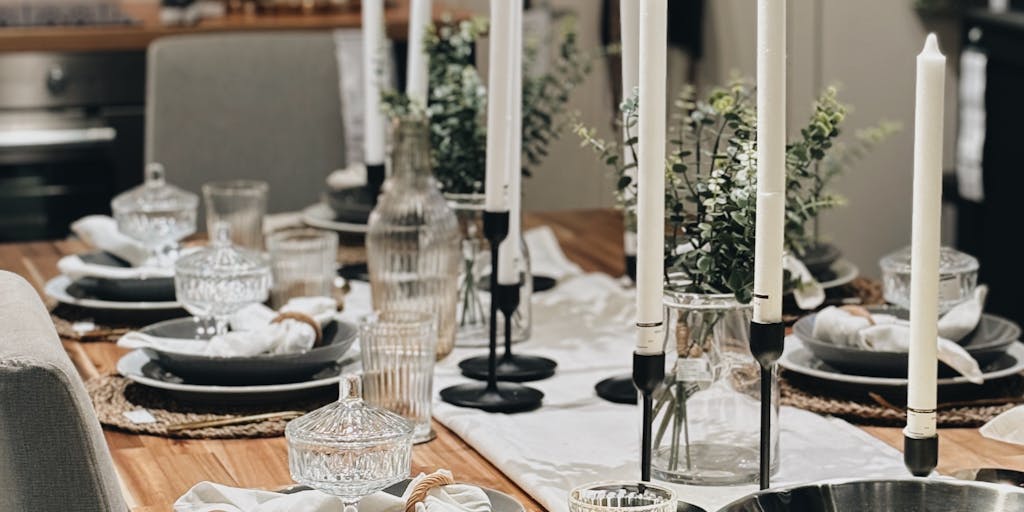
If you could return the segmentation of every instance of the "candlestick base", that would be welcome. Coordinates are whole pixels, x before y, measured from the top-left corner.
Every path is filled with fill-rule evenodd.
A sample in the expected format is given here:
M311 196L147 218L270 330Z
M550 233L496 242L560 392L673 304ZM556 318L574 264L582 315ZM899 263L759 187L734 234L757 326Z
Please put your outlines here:
M442 399L446 402L457 406L478 409L488 412L510 413L531 411L540 407L544 394L540 391L520 384L510 383L499 383L492 389L487 383L475 382L445 388L440 393Z
M506 353L498 360L496 376L498 380L504 382L526 382L546 379L554 375L557 366L556 362L550 359L536 356L512 354ZM488 376L488 356L479 356L460 361L459 366L464 376L479 380L486 380Z
M632 375L621 375L607 378L599 382L595 386L595 391L599 397L609 402L630 405L635 405L638 401L637 391L632 381Z
M904 448L904 459L905 465L913 476L922 477L926 477L930 475L937 466L938 458L938 436L920 439L912 438L905 435Z

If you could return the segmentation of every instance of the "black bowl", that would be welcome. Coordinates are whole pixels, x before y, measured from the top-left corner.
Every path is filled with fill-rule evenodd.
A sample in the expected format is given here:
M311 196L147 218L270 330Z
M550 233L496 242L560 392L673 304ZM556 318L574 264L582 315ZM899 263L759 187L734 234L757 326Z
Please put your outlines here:
M249 357L215 357L167 352L149 348L143 349L151 359L162 367L191 384L230 385L262 385L301 382L341 359L357 339L358 329L354 324L335 320L323 325L323 345L302 353L271 355L261 355ZM187 339L191 338L204 339L210 338L207 324L194 318L179 318L147 326L141 332L154 336Z
M166 302L175 301L174 278L125 279L114 279L95 277L83 277L73 282L80 290L89 296L108 301L139 302ZM129 263L106 252L83 253L79 256L83 261L96 265L124 268L131 267Z
M889 377L906 378L908 361L907 352L872 351L851 347L842 346L816 339L812 335L816 313L799 319L794 326L793 332L815 356L834 368L848 374L877 377ZM960 342L960 343L982 368L994 361L1008 349L1011 344L1019 339L1022 330L1015 322L994 315L984 314L977 328ZM939 373L943 378L958 375L955 371L940 362Z

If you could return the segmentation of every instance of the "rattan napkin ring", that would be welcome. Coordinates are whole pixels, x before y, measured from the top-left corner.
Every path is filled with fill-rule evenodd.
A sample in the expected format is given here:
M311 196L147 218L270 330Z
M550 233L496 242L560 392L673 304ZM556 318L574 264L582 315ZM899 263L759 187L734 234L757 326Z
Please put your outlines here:
M454 484L455 482L451 474L446 472L438 471L424 477L412 490L407 500L405 507L405 512L415 512L417 504L426 500L429 491L435 488Z
M285 320L295 320L307 324L313 328L315 336L313 347L320 347L323 343L323 333L320 324L312 317L303 313L295 312L282 312L270 322L273 323L279 323Z

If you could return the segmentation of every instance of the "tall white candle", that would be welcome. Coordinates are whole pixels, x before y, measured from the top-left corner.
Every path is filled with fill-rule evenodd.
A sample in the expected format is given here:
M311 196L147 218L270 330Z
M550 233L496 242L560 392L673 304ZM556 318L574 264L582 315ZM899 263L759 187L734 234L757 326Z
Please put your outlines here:
M622 95L623 101L631 97L638 85L639 75L639 15L638 0L620 0L620 36ZM636 233L626 230L624 234L624 250L627 255L635 256L637 251L637 244ZM626 168L635 164L634 151L629 147L624 145L623 164ZM623 141L629 140L629 136L627 128L629 122L628 115L623 112ZM636 167L627 168L626 174L635 180L637 175ZM634 194L627 189L625 194L627 200Z
M425 46L424 41L428 28L432 21L432 0L411 0L411 10L410 14L406 82L406 94L410 100L425 106L427 102L428 94L429 58L425 52Z
M928 438L936 435L937 335L940 234L945 66L946 59L939 50L936 36L931 33L917 58L914 165L913 210L912 221L910 335L908 379L908 414L905 434L912 438Z
M782 303L785 197L786 94L786 0L757 0L757 189L753 321L760 323L776 323L782 321Z
M662 301L664 269L664 202L666 127L667 0L641 0L639 15L640 38L639 51L642 58L639 63L639 103L638 122L639 128L637 217L638 221L637 288L637 321L638 329L636 353L647 355L663 352L664 333Z
M385 45L383 0L362 0L363 56L364 110L364 162L369 165L382 165L385 160L385 123L380 107L381 68L383 61Z
M492 212L508 212L508 171L509 132L511 128L511 86L510 81L512 64L509 59L512 43L511 19L514 3L507 0L491 0L490 11L489 49L490 61L488 79L488 103L487 124L488 128L486 154L485 195L485 210Z
M512 20L511 25L512 39L510 60L512 64L510 86L512 127L509 132L508 167L510 225L508 236L499 248L499 284L514 285L520 282L521 227L522 206L522 90L523 0L508 0L512 5Z

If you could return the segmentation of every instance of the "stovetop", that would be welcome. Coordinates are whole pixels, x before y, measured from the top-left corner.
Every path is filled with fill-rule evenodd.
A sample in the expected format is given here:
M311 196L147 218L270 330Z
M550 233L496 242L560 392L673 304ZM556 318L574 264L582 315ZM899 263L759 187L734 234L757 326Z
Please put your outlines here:
M125 13L116 1L108 0L0 0L0 27L68 26L127 25L137 22Z

